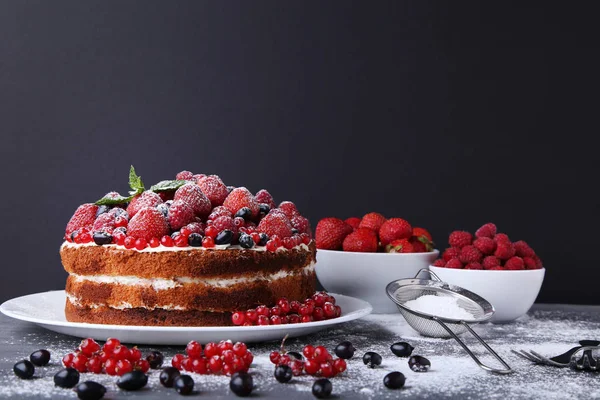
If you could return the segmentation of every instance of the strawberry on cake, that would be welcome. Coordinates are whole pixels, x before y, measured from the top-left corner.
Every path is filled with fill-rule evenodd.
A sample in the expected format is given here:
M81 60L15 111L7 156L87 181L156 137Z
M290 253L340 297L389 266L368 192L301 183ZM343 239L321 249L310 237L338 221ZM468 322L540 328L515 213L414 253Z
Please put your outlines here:
M252 308L262 304L275 304L279 298L301 301L315 293L316 280L314 268L316 250L308 220L299 213L294 203L286 201L277 206L268 191L262 190L253 195L246 187L227 187L217 175L192 174L188 171L179 172L175 180L161 181L147 190L132 166L129 181L132 190L129 198L112 191L96 202L79 205L66 227L65 240L60 249L62 264L69 274L66 286L66 317L68 321L109 324L181 326L217 326L232 325L232 311Z

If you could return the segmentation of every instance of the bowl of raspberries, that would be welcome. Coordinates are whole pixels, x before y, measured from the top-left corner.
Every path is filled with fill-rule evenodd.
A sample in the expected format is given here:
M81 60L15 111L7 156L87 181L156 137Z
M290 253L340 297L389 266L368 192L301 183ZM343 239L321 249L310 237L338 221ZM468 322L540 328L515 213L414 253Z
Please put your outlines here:
M429 269L445 282L459 286L478 294L490 302L496 310L490 322L502 323L514 320L527 313L537 298L543 282L545 271L540 258L526 241L521 240L512 242L507 234L498 232L495 224L487 223L476 230L474 235L466 231L455 231L450 234L448 241L450 247L443 252L441 257L434 261Z
M414 277L420 269L426 269L440 254L434 247L432 236L426 229L414 226L402 218L387 218L376 212L371 212L360 218L354 217L344 220L333 217L324 218L318 222L315 233L317 252L316 274L321 285L328 291L364 299L372 305L374 313L395 313L399 311L394 303L390 301L385 292L386 285L393 280Z

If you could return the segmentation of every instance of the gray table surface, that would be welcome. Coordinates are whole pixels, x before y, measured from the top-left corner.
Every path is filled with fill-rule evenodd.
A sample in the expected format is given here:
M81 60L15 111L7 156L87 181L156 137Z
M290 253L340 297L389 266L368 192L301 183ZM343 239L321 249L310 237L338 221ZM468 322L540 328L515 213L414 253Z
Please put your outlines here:
M343 375L332 379L335 398L365 399L394 398L429 398L476 399L480 398L523 399L538 398L563 399L600 398L600 373L581 372L544 366L536 366L513 355L511 349L535 349L544 354L556 355L576 345L579 339L600 339L600 306L536 305L529 314L512 323L500 325L486 324L479 325L474 328L516 371L510 375L496 375L480 370L454 340L433 339L421 337L409 327L399 314L375 315L340 325L306 337L289 340L287 350L300 350L305 343L322 344L332 350L340 340L351 340L358 350ZM33 324L19 321L0 315L0 398L77 398L72 391L53 387L52 376L60 367L60 357L78 345L80 339L50 332ZM300 377L287 384L280 384L272 377L273 367L268 360L269 352L278 348L277 342L249 346L256 358L252 370L255 383L253 398L311 399L312 377ZM132 398L159 399L180 397L174 390L163 388L158 382L158 373L151 372L148 387L138 392L122 392L115 385L115 377L85 374L81 380L97 380L109 388L105 398ZM37 379L27 381L16 378L12 371L13 364L39 348L48 348L53 354L51 363L48 367L36 370ZM228 389L228 378L221 376L201 376L193 374L197 389L192 397L201 398L236 398ZM432 362L432 369L426 373L416 373L410 370L405 359L396 357L388 350L391 343L405 339L416 348L413 354L425 355ZM403 372L407 379L405 388L398 391L388 390L381 382L388 372L395 370ZM377 351L385 359L379 369L367 369L360 360L365 351ZM153 348L162 351L169 362L173 354L183 351L183 347L154 347L140 346L143 353ZM478 346L473 338L462 336L485 360L492 363L492 358L484 356L482 346Z

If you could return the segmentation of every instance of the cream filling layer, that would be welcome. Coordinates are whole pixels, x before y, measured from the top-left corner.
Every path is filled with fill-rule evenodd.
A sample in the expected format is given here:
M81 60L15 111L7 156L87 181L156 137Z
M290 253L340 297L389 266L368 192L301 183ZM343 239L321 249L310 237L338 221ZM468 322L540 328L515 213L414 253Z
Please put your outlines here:
M151 253L157 252L196 251L232 250L242 250L263 252L266 251L266 246L256 246L250 249L245 249L238 245L217 245L213 248L195 247L190 246L184 247L170 247L160 246L155 248L149 247L142 250L132 249L126 249L125 247L114 244L103 245L103 246L122 250ZM75 243L64 241L60 249L67 247L70 248L76 248L98 246L94 242L84 243ZM296 246L289 250L283 246L278 248L276 252L282 252L294 250L309 250L309 246L303 243Z
M265 274L260 272L251 274L246 274L242 276L233 278L207 278L177 277L173 279L157 278L142 278L134 276L92 275L87 275L69 274L78 282L89 282L101 284L116 284L128 286L136 286L151 287L156 291L172 289L188 284L193 284L202 285L215 288L225 288L237 285L243 283L250 283L260 281L265 281L269 282L295 275L313 273L315 269L314 263L312 263L301 269L290 271L281 271L271 274Z
M105 304L100 304L94 303L84 306L89 308L96 309L103 307L114 308L112 309L122 310L129 309L133 308L132 304L127 302L121 302L121 303L109 306ZM161 309L172 311L177 310L181 311L185 311L187 309L184 307L171 304L165 305L159 305L152 307L144 306L136 308L142 308L150 310ZM67 298L70 303L78 307L84 307L82 303L80 298L67 293ZM210 309L204 311L209 311L213 312L214 310Z

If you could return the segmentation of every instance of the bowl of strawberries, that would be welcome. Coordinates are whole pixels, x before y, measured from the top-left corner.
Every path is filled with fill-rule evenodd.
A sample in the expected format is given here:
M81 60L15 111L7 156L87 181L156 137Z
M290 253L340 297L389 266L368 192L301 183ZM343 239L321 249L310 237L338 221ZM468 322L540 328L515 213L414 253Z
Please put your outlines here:
M540 258L527 242L521 240L512 242L506 233L499 233L495 224L487 223L478 229L474 235L466 231L455 231L451 233L448 240L450 247L443 252L441 257L433 262L429 269L437 275L444 282L462 287L483 297L493 305L495 312L490 321L497 323L504 323L512 321L527 313L537 298L543 282L545 271Z
M321 219L317 225L315 235L317 250L316 274L320 283L326 290L366 300L372 305L374 313L397 313L399 308L387 297L385 289L387 284L396 279L413 278L420 269L426 269L440 254L434 247L432 237L426 229L412 226L409 222L401 218L386 218L381 213L372 212L360 218L354 217L344 220L333 217Z

